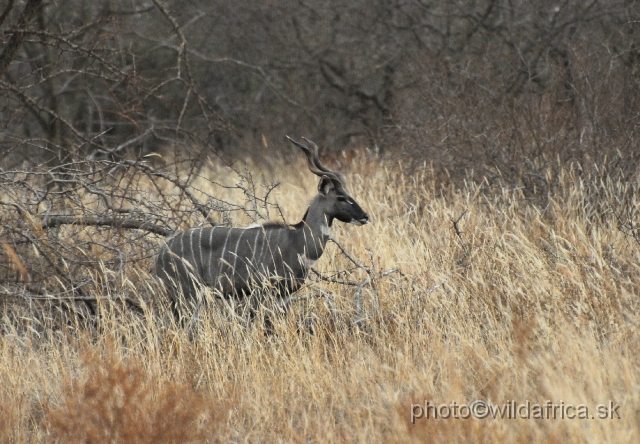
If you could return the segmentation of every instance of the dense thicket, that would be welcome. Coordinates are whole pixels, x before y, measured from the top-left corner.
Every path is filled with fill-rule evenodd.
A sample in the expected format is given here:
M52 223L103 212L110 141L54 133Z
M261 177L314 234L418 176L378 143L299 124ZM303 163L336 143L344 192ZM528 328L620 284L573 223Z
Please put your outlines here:
M534 191L546 187L543 171L555 160L580 162L585 169L606 161L609 170L633 174L640 86L639 29L640 8L633 0L542 0L462 0L447 2L424 0L288 1L207 1L73 0L61 3L42 0L9 1L0 13L0 147L6 164L66 157L73 153L115 156L129 149L145 152L174 144L184 149L201 149L229 153L237 150L282 149L284 133L305 134L336 150L365 145L421 163L427 161L457 180L472 171L476 179L499 177Z

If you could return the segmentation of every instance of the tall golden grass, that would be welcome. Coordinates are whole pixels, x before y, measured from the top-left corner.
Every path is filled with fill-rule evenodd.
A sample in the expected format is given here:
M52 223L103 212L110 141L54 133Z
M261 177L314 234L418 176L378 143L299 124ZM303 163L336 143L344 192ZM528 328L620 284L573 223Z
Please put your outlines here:
M332 235L351 253L379 271L398 267L401 272L377 280L362 292L366 320L356 328L350 321L354 311L354 288L326 282L310 282L302 293L317 294L319 287L332 297L333 311L322 297L298 301L289 313L275 319L275 334L265 335L261 323L230 320L218 306L201 313L197 327L189 332L173 323L158 294L154 309L139 315L102 303L96 328L64 327L50 331L9 329L0 342L0 441L21 443L42 442L492 442L640 442L639 244L619 230L615 216L594 210L594 197L578 176L561 170L558 190L542 204L533 204L515 188L488 193L482 185L470 185L463 191L437 187L427 169L407 176L401 166L357 158L345 167L351 193L370 214L373 222L361 228L336 224ZM586 405L594 419L418 419L411 421L412 404L469 404L478 400L495 403ZM296 168L278 163L261 172L263 178L276 178L283 183L276 198L289 222L297 222L312 196L316 181L300 161ZM354 268L332 243L316 266L322 273ZM157 288L144 268L129 271L135 285ZM620 404L614 419L597 419L596 405ZM623 184L603 181L602 196L615 195ZM228 173L213 164L203 175L219 177ZM194 186L207 191L205 181ZM302 325L313 320L312 331Z

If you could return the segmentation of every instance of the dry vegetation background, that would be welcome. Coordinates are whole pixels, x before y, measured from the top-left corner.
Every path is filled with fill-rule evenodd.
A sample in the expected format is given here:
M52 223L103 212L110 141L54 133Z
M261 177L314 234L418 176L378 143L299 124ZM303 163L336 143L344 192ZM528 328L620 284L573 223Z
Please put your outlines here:
M361 1L283 2L81 1L8 0L0 8L0 442L10 442L617 442L640 440L640 289L637 152L640 109L639 11L635 1ZM242 225L264 220L298 222L318 185L301 156L284 142L284 134L308 136L321 144L323 161L345 173L351 193L372 218L363 228L336 223L332 242L289 312L275 317L274 334L265 334L262 321L248 322L215 302L188 328L175 324L162 291L149 271L164 237L179 229L216 223ZM411 424L411 404L469 404L474 401L584 404L595 417L597 404L619 404L620 419L420 419Z
M357 157L343 164L354 196L369 210L374 222L364 227L337 226L333 235L347 250L377 271L399 267L402 274L391 274L362 289L364 323L354 324L354 287L313 281L301 292L318 296L323 290L333 305L318 297L296 302L291 313L276 319L275 335L265 337L261 324L229 319L218 306L207 311L193 334L174 323L147 271L151 260L146 258L115 281L107 268L86 293L115 298L123 295L141 302L144 310L140 314L106 298L97 304L97 316L75 316L60 302L30 300L31 307L11 308L17 299L30 297L17 292L4 296L0 402L3 440L14 442L58 441L62 442L307 441L371 442L442 441L632 442L638 439L640 369L637 364L640 317L638 310L638 245L611 214L604 216L589 198L586 184L575 172L563 171L559 189L544 207L532 206L518 189L486 196L480 184L458 190L438 188L427 169L406 176L400 165ZM500 403L512 400L594 405L618 402L621 419L595 420L419 420L415 426L410 424L411 403L468 403L477 399ZM316 180L306 169L302 158L292 163L274 163L263 177L279 176L283 183L275 197L287 218L302 214ZM358 281L366 277L331 244L316 268L325 276ZM617 196L625 185L604 180L599 191ZM90 226L64 240L72 243L93 230ZM202 176L220 175L224 171L207 165ZM208 180L201 178L192 186L209 192ZM313 318L313 334L301 325ZM451 223L466 211L458 223L459 237Z

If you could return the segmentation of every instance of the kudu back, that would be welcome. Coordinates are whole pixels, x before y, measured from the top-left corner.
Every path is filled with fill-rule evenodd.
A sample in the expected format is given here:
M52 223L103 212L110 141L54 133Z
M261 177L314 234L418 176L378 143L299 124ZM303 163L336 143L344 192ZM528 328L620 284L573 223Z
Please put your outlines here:
M291 226L270 223L243 228L213 227L191 229L179 232L172 236L161 249L155 265L156 273L162 280L170 293L172 309L178 318L183 314L181 307L197 305L198 293L203 286L211 287L217 295L224 297L241 297L251 295L254 291L269 288L281 297L291 294L301 286L312 267L324 252L334 220L361 225L368 223L369 216L347 192L344 176L339 172L330 170L320 163L317 145L304 137L305 144L286 137L305 153L310 171L319 176L318 193L311 202L301 222Z

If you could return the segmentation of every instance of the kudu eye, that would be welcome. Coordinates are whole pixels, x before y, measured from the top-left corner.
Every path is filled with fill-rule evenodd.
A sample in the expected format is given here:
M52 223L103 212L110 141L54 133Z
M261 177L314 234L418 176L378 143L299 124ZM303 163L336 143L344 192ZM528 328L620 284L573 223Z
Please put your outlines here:
M346 198L343 196L338 196L337 199L337 201L342 202L346 201Z

